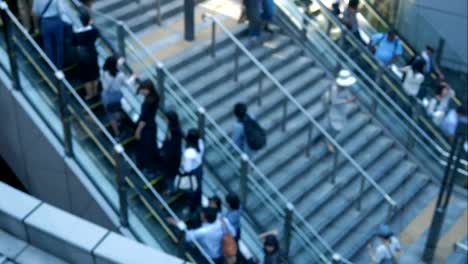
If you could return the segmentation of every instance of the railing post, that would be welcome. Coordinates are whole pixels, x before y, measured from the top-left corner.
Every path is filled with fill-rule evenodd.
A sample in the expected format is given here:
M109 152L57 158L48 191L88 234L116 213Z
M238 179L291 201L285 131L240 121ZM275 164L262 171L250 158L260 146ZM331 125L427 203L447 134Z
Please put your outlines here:
M123 22L119 21L118 20L117 31L118 47L118 51L121 57L125 58L126 57L125 46L125 31Z
M247 187L248 181L248 175L249 171L248 162L249 158L244 152L241 156L240 171L240 195L242 203L246 204L248 193L248 185Z
M439 38L438 44L435 56L435 60L438 66L440 63L442 59L443 52L445 47L445 39L441 38Z
M363 175L361 175L360 187L359 189L357 205L357 210L360 211L361 211L362 207L362 200L365 184L365 180Z
M258 85L257 102L260 107L262 105L262 101L263 85L263 78L264 80L262 72L260 72L258 78Z
M161 11L161 0L156 0L156 6L157 12L156 17L158 25L161 25L162 24Z
M205 133L205 122L206 112L204 108L203 107L199 107L197 115L198 115L198 128L201 140L202 139L204 139Z
M212 26L211 43L211 56L214 57L216 56L216 24L214 20L212 22Z
M286 255L289 256L291 242L292 232L292 222L294 206L289 201L286 205L286 209L284 225L284 247Z
M306 39L307 37L307 28L308 22L305 16L304 16L302 20L302 35L303 39Z
M286 131L287 115L288 115L287 110L287 106L288 102L287 99L285 99L283 105L283 115L281 123L282 130L285 131Z
M128 227L128 213L127 194L127 190L126 186L125 177L123 174L122 157L124 150L123 146L121 144L117 144L114 146L115 158L115 162L116 180L118 192L120 209L120 224L124 227Z
M157 76L157 84L160 95L161 109L165 109L165 92L166 94L165 88L166 90L164 83L165 77L164 66L160 61L159 63L158 61L156 70Z
M331 174L331 180L330 180L333 185L334 183L335 185L337 176L338 162L338 152L336 149L335 152L333 154L333 166L332 170L333 170Z
M70 117L68 107L68 98L66 92L66 88L64 84L65 76L62 71L55 72L56 82L56 86L58 90L59 96L59 101L60 117L62 125L63 132L64 146L65 156L71 157L73 152L72 149L71 128L70 125Z
M234 69L234 79L237 83L239 80L239 76L238 78L239 72L239 66L240 48L236 47L235 52Z
M309 123L308 128L307 144L306 147L306 157L310 157L310 152L312 145L313 126L312 123Z
M393 217L394 209L395 211L394 205L390 204L389 205L388 211L386 219L386 223L390 223L391 219L392 215Z
M4 26L4 30L3 32L5 40L8 55L10 64L11 74L12 85L15 90L21 90L21 87L19 78L19 74L15 51L13 47L13 40L12 36L14 35L12 28L11 22L7 13L8 9L7 3L1 0L0 5L0 13Z
M195 0L184 0L184 22L185 36L185 40L189 41L193 41L195 38L195 23L194 16L195 10L194 12L195 6Z

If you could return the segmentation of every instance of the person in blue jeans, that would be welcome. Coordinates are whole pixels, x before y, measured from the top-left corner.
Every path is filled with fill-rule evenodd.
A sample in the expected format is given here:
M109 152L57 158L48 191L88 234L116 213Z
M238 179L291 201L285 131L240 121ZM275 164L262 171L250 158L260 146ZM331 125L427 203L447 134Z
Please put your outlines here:
M248 21L249 19L249 36L257 40L260 36L261 21L260 18L260 0L246 0L245 3L246 10Z
M262 0L262 10L261 17L263 21L264 25L263 29L267 32L272 33L273 33L273 30L270 29L269 24L272 23L273 18L274 16L275 8L274 1L272 0Z
M382 65L387 66L393 64L397 61L398 57L403 54L403 48L401 42L397 36L395 30L391 30L387 33L377 33L372 36L370 45L374 48L374 56Z
M64 57L64 47L65 25L62 19L65 14L65 7L62 0L35 0L33 6L33 12L39 19L39 25L43 41L43 47L46 54L51 61L59 69L63 67Z

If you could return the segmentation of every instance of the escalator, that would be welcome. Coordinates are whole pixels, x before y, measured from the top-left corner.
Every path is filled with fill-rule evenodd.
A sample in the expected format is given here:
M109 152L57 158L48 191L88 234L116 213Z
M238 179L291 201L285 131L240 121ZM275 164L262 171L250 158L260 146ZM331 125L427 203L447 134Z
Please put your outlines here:
M185 227L175 227L168 224L166 220L169 216L179 222L189 219L179 219L184 204L179 193L164 197L158 193L162 190L162 176L158 174L154 175L143 175L134 163L135 140L133 136L135 127L135 118L138 114L139 108L128 104L121 113L124 130L122 140L118 144L108 132L109 123L106 119L100 102L88 104L84 102L84 89L77 77L81 70L72 63L67 63L63 70L64 76L53 66L42 51L4 4L2 9L2 34L0 42L1 72L6 75L13 81L15 89L20 91L55 136L62 144L68 157L74 159L105 198L115 212L121 215L121 223L129 228L134 236L144 243L155 239L159 247L166 252L177 256L193 263L212 263L198 245L188 247L183 241ZM112 54L110 50L99 49L100 60ZM126 97L133 92L128 89ZM123 209L127 202L128 210ZM122 215L129 214L127 219Z
M322 57L324 62L331 71L335 71L337 67L345 67L352 69L353 73L361 79L366 89L360 90L360 99L367 104L369 112L377 116L390 132L395 137L404 145L410 153L419 159L422 164L430 164L436 179L440 180L447 159L450 146L450 141L433 121L416 99L407 95L401 87L401 81L392 69L384 68L377 63L367 48L352 34L344 27L339 19L333 15L323 1L297 1L281 0L276 3L280 12L279 23L289 28L299 41L304 45L305 49ZM460 185L465 185L467 177L467 161L462 159L458 165ZM403 65L414 55L406 53L398 64ZM454 108L459 102L456 98L452 101Z

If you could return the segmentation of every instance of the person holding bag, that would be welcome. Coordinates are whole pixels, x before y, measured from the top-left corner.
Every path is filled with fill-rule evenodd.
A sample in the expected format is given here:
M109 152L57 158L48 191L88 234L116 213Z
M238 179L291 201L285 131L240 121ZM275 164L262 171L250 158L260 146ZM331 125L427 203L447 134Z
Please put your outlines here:
M127 79L125 75L117 69L124 63L124 59L119 59L116 57L112 56L106 59L103 69L103 73L101 76L101 81L103 90L101 94L101 100L108 120L110 121L113 133L116 138L119 139L120 135L119 123L120 119L120 112L121 108L120 103L123 96L122 91L122 87L131 85L135 82L136 76L134 75Z
M190 129L186 136L186 146L182 156L182 164L180 174L175 177L174 186L176 191L182 191L186 197L189 203L188 205L192 214L201 204L202 189L201 185L203 173L203 163L204 145L199 135L198 130L194 129Z

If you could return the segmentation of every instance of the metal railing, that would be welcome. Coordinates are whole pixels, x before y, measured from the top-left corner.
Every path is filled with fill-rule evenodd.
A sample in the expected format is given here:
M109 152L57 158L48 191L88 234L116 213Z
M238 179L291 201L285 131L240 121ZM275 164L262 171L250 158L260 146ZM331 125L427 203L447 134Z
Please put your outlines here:
M408 150L412 149L415 145L413 141L417 141L419 147L424 150L426 154L438 164L445 165L449 146L444 137L440 135L439 131L432 126L431 120L427 120L417 109L413 109L413 118L401 109L400 103L404 102L413 106L408 99L395 84L396 83L395 76L386 69L376 62L372 55L367 48L363 47L353 34L325 7L321 1L317 0L313 1L319 8L325 19L326 24L321 26L319 23L305 15L303 10L289 0L279 0L275 2L285 14L290 17L291 21L301 33L304 38L309 40L310 45L320 45L321 49L326 51L324 58L332 56L335 63L345 65L361 78L361 87L366 88L366 96L370 98L369 109L374 114L380 109L393 116L395 120L407 129L407 136L402 138L401 142L406 142L406 146ZM366 63L369 63L370 67L369 71L364 72L342 49L343 46L353 47ZM331 40L332 33L329 30L333 26L340 30L338 44ZM414 121L419 119L424 126L431 131L434 136L430 136ZM462 160L459 166L459 172L466 176L466 161ZM369 74L373 72L382 74L375 74L376 80L371 78ZM336 68L338 65L329 65L329 68ZM397 104L394 100L400 99ZM392 94L387 93L392 90ZM387 126L393 125L387 123Z
M95 10L89 10L94 16L104 19L103 24L107 25L114 24L116 33L105 32L114 41L107 41L112 47L116 47L118 53L127 55L127 63L137 64L151 74L157 82L161 98L169 96L180 103L185 103L184 110L188 112L192 111L191 116L196 116L199 129L205 136L205 140L213 141L217 147L226 146L222 151L227 163L240 164L238 170L241 199L245 202L250 196L258 195L264 205L272 211L275 217L284 221L284 242L288 249L293 239L298 239L312 254L319 255L318 259L326 263L340 261L344 263L351 263L346 259L339 257L301 215L297 211L292 205L260 170L237 146L226 133L205 111L169 71L162 62L156 58L125 24ZM386 196L392 203L392 208L396 207L396 203L391 198ZM310 236L319 243L320 247L311 240ZM303 232L302 228L307 228L307 234ZM322 250L326 250L326 255L322 256ZM141 57L137 58L136 52L140 53ZM377 185L371 179L371 185ZM276 196L279 201L271 197ZM195 113L192 108L198 109ZM366 188L363 182L362 189Z
M17 59L20 51L24 57L33 56L29 53L37 54L39 59L45 62L45 67L35 65L38 72L47 82L51 77L42 71L48 71L54 73L54 79L50 84L51 91L57 93L60 112L60 122L62 126L62 130L57 133L63 145L66 156L76 160L80 159L81 152L75 149L83 147L78 145L73 135L74 128L70 121L74 119L79 120L81 116L86 115L86 121L81 120L81 124L88 122L93 124L103 136L106 142L113 146L113 158L110 156L110 163L114 165L115 175L115 184L118 195L118 206L112 199L112 195L102 190L102 187L97 186L112 206L113 209L119 213L121 225L131 230L134 235L138 237L138 231L133 229L129 221L128 191L132 189L139 195L143 197L139 190L132 188L128 188L127 183L131 183L135 180L140 180L149 190L152 198L156 200L160 208L156 209L152 208L153 212L161 211L161 209L177 222L182 223L180 219L162 197L154 188L128 155L121 144L117 143L105 127L66 79L64 73L56 68L56 67L49 59L11 12L5 2L1 1L0 6L1 15L4 26L4 30L5 38L11 71L10 74L12 78L14 89L25 94L21 84L24 79L20 77L20 68ZM195 240L195 245L198 250L204 259L205 263L214 263L208 256L201 246ZM21 43L20 37L33 49L28 52L21 47ZM95 175L87 175L95 185L100 185L96 183ZM179 224L179 229L184 235L187 228ZM81 114L72 116L78 106ZM50 118L42 118L47 123L52 122ZM38 61L29 60L31 64L38 63ZM166 232L173 232L166 227ZM33 100L26 95L27 100ZM137 176L131 179L130 175ZM93 130L88 125L86 128ZM175 237L174 233L170 236ZM90 166L89 163L84 166ZM176 238L174 242L178 242Z
M365 182L367 181L384 199L389 205L388 219L392 216L392 211L396 208L397 204L364 170L327 132L307 111L279 82L247 49L217 18L205 13L204 18L212 20L213 25L212 28L211 53L212 57L216 56L216 25L220 28L236 46L234 61L234 78L237 82L239 73L239 57L241 52L250 59L259 70L260 74L258 78L258 83L259 91L261 91L264 77L270 80L285 97L283 104L282 102L283 114L282 120L281 122L283 131L287 125L288 103L298 108L303 115L307 118L310 123L309 130L311 132L314 127L342 154L361 175L360 194L362 194L365 188ZM362 201L361 200L362 196L359 195L357 206L358 210L360 210ZM334 163L334 170L336 170L338 152L335 152ZM307 146L311 146L311 135L308 139ZM333 173L331 182L335 183L335 173ZM258 93L257 96L260 97L262 93ZM309 132L309 136L313 133Z

